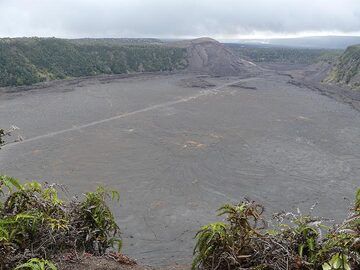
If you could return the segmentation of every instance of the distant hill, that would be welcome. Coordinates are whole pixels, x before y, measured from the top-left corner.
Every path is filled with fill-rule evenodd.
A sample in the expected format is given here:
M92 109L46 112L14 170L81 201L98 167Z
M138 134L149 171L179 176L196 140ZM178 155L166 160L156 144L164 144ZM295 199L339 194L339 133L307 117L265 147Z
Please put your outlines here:
M326 82L335 83L345 84L355 89L360 90L360 45L355 45L347 48L345 52L338 58L338 60L327 79L325 80Z
M151 38L82 38L78 39L68 39L66 40L75 44L84 45L111 45L109 46L116 45L143 45L156 44L154 45L164 44L164 42L159 39Z
M296 64L312 64L321 61L333 62L339 56L342 54L343 50L328 49L306 48L301 48L285 47L268 45L260 44L248 44L230 43L225 45L233 50L239 57L243 58L248 59L255 62L262 63L260 62L269 63Z
M314 36L312 37L288 38L266 39L244 39L228 41L223 42L233 43L254 44L275 46L305 48L311 48L334 49L345 49L349 46L357 44L360 44L360 36Z
M95 75L100 74L115 74L137 72L171 71L186 68L187 64L186 57L186 49L173 47L163 46L155 40L113 39L90 39L68 40L53 38L18 38L14 39L6 38L0 40L0 86L7 86L28 85L48 80Z
M188 70L194 72L199 72L206 73L217 76L232 76L248 74L255 72L257 68L256 64L242 58L230 48L215 40L210 38L198 38L198 39L178 41L168 43L169 45L181 48L185 48L187 52Z

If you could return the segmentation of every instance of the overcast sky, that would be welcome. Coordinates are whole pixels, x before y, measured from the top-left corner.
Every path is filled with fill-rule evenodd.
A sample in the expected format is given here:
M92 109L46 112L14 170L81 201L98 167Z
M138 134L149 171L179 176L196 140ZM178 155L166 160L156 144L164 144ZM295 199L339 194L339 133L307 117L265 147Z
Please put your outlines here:
M0 36L38 36L75 37L156 37L165 38L209 36L216 38L230 38L276 36L347 34L355 34L360 35L360 0L0 0Z

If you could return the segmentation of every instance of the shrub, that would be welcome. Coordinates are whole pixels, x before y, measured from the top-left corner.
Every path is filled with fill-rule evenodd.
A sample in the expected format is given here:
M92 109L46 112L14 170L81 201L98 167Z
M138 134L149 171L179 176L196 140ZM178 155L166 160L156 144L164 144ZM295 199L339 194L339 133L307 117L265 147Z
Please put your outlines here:
M14 131L19 130L19 128L15 126L11 126L8 130L5 130L0 128L0 148L6 144L10 142L6 142L4 138L7 136L11 136ZM18 138L12 142L18 142L23 140L23 139L18 133Z
M57 267L51 262L47 260L35 258L29 260L27 260L29 261L16 267L14 270L26 269L29 270L57 270Z
M0 176L0 194L3 198L0 202L0 269L9 269L32 258L39 258L40 262L54 257L60 253L71 250L87 252L98 255L104 254L108 247L121 247L120 231L113 216L106 203L107 198L118 198L118 193L104 188L99 188L94 192L86 193L83 201L74 200L70 202L65 202L58 197L58 186L32 182L20 184L18 180L7 176ZM33 264L39 261L34 260L28 263Z
M5 130L1 129L0 130L0 147L5 143L4 139L5 135Z
M196 237L197 241L194 251L193 269L218 270L249 269L283 270L287 269L318 270L328 270L339 269L343 270L360 269L360 188L356 195L355 204L349 217L341 224L328 227L322 224L322 219L308 215L285 213L275 215L276 225L270 231L262 216L264 207L254 202L246 201L236 205L226 205L219 209L219 215L226 215L225 222L212 223L201 228Z

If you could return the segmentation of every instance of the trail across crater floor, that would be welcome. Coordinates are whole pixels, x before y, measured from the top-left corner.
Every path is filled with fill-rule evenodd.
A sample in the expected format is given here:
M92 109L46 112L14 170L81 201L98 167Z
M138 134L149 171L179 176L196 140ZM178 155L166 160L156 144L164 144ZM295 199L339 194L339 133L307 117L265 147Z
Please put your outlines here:
M197 75L186 74L142 76L115 79L102 83L96 79L82 80L81 84L49 86L32 91L7 93L0 95L0 127L18 126L25 141L5 146L0 153L0 173L14 176L23 180L32 179L59 183L67 186L71 194L80 194L100 184L104 184L120 190L122 204L113 208L123 233L125 253L144 263L155 265L191 262L194 234L200 226L214 219L214 211L223 203L241 201L245 196L265 204L267 214L273 211L307 209L317 201L316 214L335 219L342 219L350 200L359 183L360 163L360 113L349 106L305 88L289 84L287 76L266 73L260 76L246 79L234 77L215 77L201 76L201 83L207 87L202 89L193 84Z

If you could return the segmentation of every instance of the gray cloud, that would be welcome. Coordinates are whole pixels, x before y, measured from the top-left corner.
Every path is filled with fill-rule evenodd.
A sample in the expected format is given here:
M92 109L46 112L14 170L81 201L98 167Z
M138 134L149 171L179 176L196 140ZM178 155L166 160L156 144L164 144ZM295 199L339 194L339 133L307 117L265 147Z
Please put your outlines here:
M266 32L286 34L292 34L302 32L360 32L360 0L214 0L117 0L8 0L0 0L0 36L48 36L71 37L136 37L219 36L235 37L239 35L251 34L255 32Z

